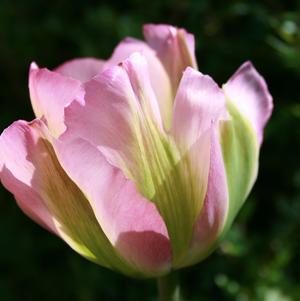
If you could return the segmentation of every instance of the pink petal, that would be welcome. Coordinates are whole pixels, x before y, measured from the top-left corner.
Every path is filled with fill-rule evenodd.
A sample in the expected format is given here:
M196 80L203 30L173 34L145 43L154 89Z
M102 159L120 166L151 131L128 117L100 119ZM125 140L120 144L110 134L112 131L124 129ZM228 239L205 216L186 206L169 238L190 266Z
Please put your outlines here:
M65 130L65 126L63 122L64 118L64 107L69 103L75 99L81 99L84 92L79 81L65 77L55 72L50 71L45 68L40 69L34 62L31 66L29 76L29 81L30 97L35 115L39 118L44 117L51 132L57 136Z
M224 87L225 94L231 102L233 102L243 115L245 117L250 121L257 134L259 145L262 141L263 135L263 130L271 114L273 106L272 97L269 92L266 83L261 75L256 70L250 62L247 62L242 65L230 79Z
M147 42L157 53L168 73L171 79L172 83L173 91L177 92L176 91L184 70L189 66L197 69L197 65L195 55L195 45L194 36L182 29L167 25L162 25L148 24L144 26L144 35Z
M222 91L210 77L188 67L185 72L179 86L175 100L173 117L172 132L173 135L180 148L184 151L188 149L196 142L201 135L211 128L212 122L216 121L224 114L225 108L225 98Z
M71 180L60 166L50 142L52 140L45 125L39 119L30 123L18 121L4 131L0 140L0 153L3 160L3 166L0 176L3 183L16 197L18 203L25 213L33 219L57 234L79 253L93 261L104 266L115 268L129 274L133 273L132 268L118 256L102 231L88 201L80 190Z
M135 163L135 150L133 146L135 139L132 128L134 120L135 121L144 123L145 113L149 115L160 128L161 126L161 120L157 103L149 82L146 61L140 54L136 53L120 65L112 67L106 70L85 85L86 94L83 105L76 101L66 108L65 117L68 129L66 135L82 137L95 145L100 147L112 164L119 166L119 159L123 160L129 165L133 166Z
M165 225L154 204L143 197L137 191L133 182L125 178L122 172L117 168L111 167L98 149L81 138L73 140L62 140L56 145L59 158L65 169L76 184L82 189L89 199L98 220L103 230L110 241L125 259L142 271L146 271L151 274L161 273L170 267L171 259L170 243Z
M158 59L154 50L150 48L147 44L141 41L131 38L127 38L118 45L115 49L111 58L107 62L104 67L104 69L118 64L126 59L135 52L141 53L145 58L147 62L151 84L157 98L164 124L167 129L170 125L171 112L172 112L173 99L171 88L171 83L167 73L159 59Z
M28 155L28 148L27 144L34 142L29 140L28 134L27 123L23 121L17 121L5 130L3 132L0 137L0 153L2 161L3 162L0 174L1 181L5 188L13 193L16 199L18 204L23 211L27 215L39 224L54 233L58 234L54 225L51 214L43 202L41 197L38 192L33 189L31 183L35 169L35 168L31 161L26 159Z
M192 229L198 217L204 204L206 194L207 192L211 157L212 137L212 130L213 124L218 123L219 119L224 116L225 106L225 98L223 92L209 76L203 75L199 72L189 67L185 71L176 95L174 108L173 121L171 132L180 151L182 159L180 163L181 173L185 176L186 180L185 185L188 189L185 193L187 197L187 201L191 203L190 207L193 209ZM185 265L188 259L184 258L181 262L177 262L178 267Z
M228 194L226 174L223 160L222 151L219 140L218 133L218 129L214 126L212 131L211 142L210 162L208 184L207 192L202 209L196 222L194 227L194 231L190 253L187 257L186 265L194 264L205 258L213 249L222 231L228 210L228 202L229 198Z
M98 74L103 70L103 66L105 63L105 61L93 58L79 58L66 62L55 69L55 73L56 71L62 75L78 80L83 83L91 79Z
M155 121L158 126L162 129L162 124L160 112L157 99L151 84L148 65L146 57L141 54L136 52L130 56L127 60L123 61L122 65L127 74L131 84L131 87L135 95L138 106L140 107L141 113Z
M133 53L138 52L142 53L145 57L149 57L149 59L150 59L154 58L155 62L153 64L162 66L158 59L155 58L155 53L145 42L132 38L126 38L118 44L114 50L112 55L108 61L106 63L105 69L106 68L117 65L122 62L131 56ZM163 68L161 67L156 67L159 68Z

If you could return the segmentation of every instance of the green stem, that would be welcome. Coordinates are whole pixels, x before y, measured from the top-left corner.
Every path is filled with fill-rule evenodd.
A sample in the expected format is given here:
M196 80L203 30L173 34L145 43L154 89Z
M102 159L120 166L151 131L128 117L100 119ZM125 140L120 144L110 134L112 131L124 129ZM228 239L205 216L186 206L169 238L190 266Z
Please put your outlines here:
M159 294L159 301L180 301L180 290L178 273L173 272L165 276L161 277L157 279L157 283Z

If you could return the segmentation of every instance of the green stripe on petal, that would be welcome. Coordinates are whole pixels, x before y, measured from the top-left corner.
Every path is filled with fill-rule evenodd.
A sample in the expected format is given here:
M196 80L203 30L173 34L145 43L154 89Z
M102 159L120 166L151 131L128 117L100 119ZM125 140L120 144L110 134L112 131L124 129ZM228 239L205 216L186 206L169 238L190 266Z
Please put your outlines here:
M28 195L31 191L39 197L38 201L42 203L51 217L57 234L62 238L75 250L83 256L90 260L103 266L111 268L132 276L139 276L140 273L124 260L115 250L103 232L88 201L82 192L78 187L68 176L59 163L52 145L52 138L43 122L38 119L30 123L22 121L16 122L4 131L0 138L2 162L7 172L1 172L1 181L5 182L7 188L15 195Z
M223 121L223 125L221 127L221 142L223 155L227 177L229 197L229 211L223 234L225 233L232 223L234 218L240 209L249 193L253 185L257 175L258 163L259 147L256 135L253 128L248 120L242 116L242 115L235 105L227 98L227 108L229 115L230 113L231 120Z
M174 143L158 129L157 125L149 118L149 114L144 112L143 116L139 116L133 124L133 130L137 145L136 152L137 168L131 169L130 174L133 180L142 194L151 201L155 203L166 224L172 245L173 265L182 257L189 246L192 235L192 229L200 208L195 210L192 175L190 162L188 156L180 156L179 152Z
M169 135L163 129L158 103L151 85L146 59L140 53L135 53L116 67L109 68L85 85L86 91L84 102L81 104L74 102L66 110L67 135L77 135L83 137L92 144L99 148L111 164L121 169L128 179L133 181L141 194L155 204L167 227L169 236L172 245L173 265L178 265L190 245L194 225L202 206L206 191L209 165L210 139L209 129L212 121L205 118L205 122L196 122L194 126L196 133L188 135L190 141L179 147L173 135ZM194 168L195 162L202 166L196 170ZM194 95L194 89L190 89L189 97ZM199 114L199 119L207 114ZM187 121L191 118L185 114ZM187 124L184 129L190 129ZM195 150L190 152L190 148ZM201 130L197 130L200 126Z

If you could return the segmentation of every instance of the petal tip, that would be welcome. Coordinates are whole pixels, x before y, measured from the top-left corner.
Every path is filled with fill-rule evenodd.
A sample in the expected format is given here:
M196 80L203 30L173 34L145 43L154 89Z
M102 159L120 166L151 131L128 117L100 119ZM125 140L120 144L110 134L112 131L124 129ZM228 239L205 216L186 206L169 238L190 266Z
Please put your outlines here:
M251 61L247 61L242 64L223 87L226 95L237 107L240 112L249 120L257 134L258 142L260 146L263 138L263 130L272 113L273 107L273 99L269 91L266 81L253 65Z
M264 96L267 100L267 109L269 113L267 119L270 117L273 107L273 99L269 91L268 86L265 80L262 75L258 72L253 63L249 60L245 62L240 66L240 67L235 73L232 78L233 81L235 77L241 76L239 75L244 75L245 77L254 78L258 86L257 90L258 89L261 90Z
M30 71L39 69L39 67L35 61L33 61L32 63L31 61L30 67Z

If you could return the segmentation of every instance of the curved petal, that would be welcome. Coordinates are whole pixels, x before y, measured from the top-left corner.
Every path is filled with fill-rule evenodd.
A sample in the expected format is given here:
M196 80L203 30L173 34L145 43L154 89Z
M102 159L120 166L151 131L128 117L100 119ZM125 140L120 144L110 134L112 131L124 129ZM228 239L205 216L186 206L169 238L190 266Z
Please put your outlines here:
M128 165L130 177L130 170L136 169L137 160L136 155L137 144L143 143L140 139L138 131L142 131L146 119L155 123L158 128L162 128L160 114L155 96L149 82L146 61L140 54L136 53L120 65L111 67L89 82L85 84L86 95L83 104L76 101L66 108L65 115L65 120L67 127L66 135L82 137L100 148L112 164L124 168Z
M102 71L105 63L105 61L93 58L78 58L66 62L61 65L54 70L55 72L59 73L64 76L73 78L74 79L78 80L83 83L86 82L91 79Z
M190 202L194 211L192 216L184 215L185 218L190 220L185 223L192 222L192 228L193 228L204 204L207 191L210 166L210 162L215 158L210 158L211 154L213 127L214 123L218 124L219 119L223 116L225 109L225 98L222 91L209 76L203 75L199 72L189 67L185 71L176 95L174 109L173 121L171 133L180 151L181 156L179 168L185 179L183 190L187 196L186 202ZM193 259L184 257L181 261L177 262L178 266L186 265L188 261Z
M237 213L243 204L256 179L258 167L259 146L256 133L248 120L244 118L235 105L229 101L227 101L227 109L230 115L231 119L223 122L221 126L221 140L222 150L227 178L229 198L229 203L228 216L226 220L225 228L223 232L226 233Z
M102 231L88 201L79 189L66 174L58 162L51 144L51 139L48 135L48 130L41 121L37 120L31 123L20 121L16 122L11 126L5 130L1 137L0 151L3 158L3 165L5 169L1 171L1 180L12 193L16 195L18 201L29 216L38 221L42 220L43 223L50 227L55 227L55 231L74 249L82 255L89 259L107 267L116 267L123 272L128 274L135 275L136 271L115 253L114 249ZM53 224L48 225L49 216ZM32 204L35 207L29 208Z
M160 61L157 57L155 52L145 43L139 40L131 38L126 38L116 47L111 58L107 62L104 67L104 69L111 67L118 64L126 59L135 52L141 53L146 59L148 66L149 73L151 84L157 98L163 121L165 128L167 129L170 127L172 107L173 105L173 99L171 87L171 83L167 73L164 68Z
M125 178L123 174L119 169L111 167L98 149L86 141L80 138L75 140L65 141L63 140L56 144L57 152L60 161L70 176L83 191L88 198L98 220L104 232L110 241L124 258L134 266L143 274L150 276L156 276L166 272L170 269L171 263L171 249L166 227L154 204L143 197L138 193L133 182Z
M189 66L197 69L197 65L195 55L195 45L194 36L183 29L174 27L169 25L162 25L148 24L143 27L144 31L144 35L147 42L157 53L167 71L172 82L173 93L175 94L184 70Z
M133 181L141 194L155 204L167 227L172 244L173 262L178 262L188 247L191 239L193 226L200 209L194 198L190 199L189 189L190 185L186 179L181 174L181 166L189 164L185 161L180 162L177 149L162 130L159 113L147 73L146 62L141 55L136 53L119 65L106 70L86 85L85 104L74 102L66 109L66 115L67 132L60 138L73 137L77 134L99 148L111 164L121 169L127 177ZM204 152L200 151L201 156L210 156L204 147Z
M29 77L29 86L31 102L35 114L39 119L43 116L46 120L49 129L53 135L58 136L65 130L65 126L63 122L64 118L64 107L69 103L75 99L82 99L84 92L80 82L76 80L63 76L55 72L50 71L45 68L40 69L35 63L32 63L30 68Z
M224 226L228 211L228 206L229 198L227 184L227 180L219 137L219 131L218 129L219 125L217 122L217 126L213 126L212 130L211 141L210 162L209 171L208 186L203 206L195 224L194 229L191 247L182 265L185 266L195 264L202 260L212 252L218 242ZM197 167L201 169L201 165Z
M173 116L173 122L171 132L176 142L183 153L187 150L198 140L201 135L211 128L212 123L218 120L225 113L225 99L223 91L218 86L209 76L201 74L201 73L189 67L184 71L184 73L177 92L175 100Z
M27 155L26 143L25 141L26 137L20 137L23 131L23 127L27 126L26 122L18 121L11 125L11 126L4 130L0 137L0 156L2 161L0 175L1 182L7 190L12 192L19 206L23 211L27 215L36 222L48 230L58 235L58 233L56 229L50 213L48 209L43 203L39 194L31 188L31 180L33 172L33 167L30 161L24 160Z
M257 135L259 144L261 144L263 136L263 130L266 123L270 117L273 108L272 97L269 92L266 84L263 78L256 70L250 62L246 62L235 73L224 86L224 89L226 96L236 107L245 118L249 120Z
M271 114L272 108L272 98L268 91L265 81L254 68L250 62L245 62L223 87L227 100L227 108L232 120L223 123L221 134L222 148L228 182L229 200L229 212L224 233L229 228L235 216L243 204L257 177L259 149L263 135L263 129Z

